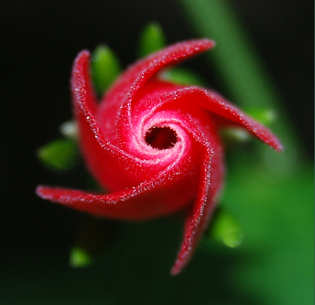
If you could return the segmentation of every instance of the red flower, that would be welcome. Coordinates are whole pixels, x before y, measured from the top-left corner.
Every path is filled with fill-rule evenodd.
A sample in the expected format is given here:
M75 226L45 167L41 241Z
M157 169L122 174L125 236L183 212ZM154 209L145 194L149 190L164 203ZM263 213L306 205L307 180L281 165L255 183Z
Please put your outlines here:
M213 47L215 42L205 39L178 43L137 62L126 70L106 94L99 104L96 100L92 86L89 65L89 54L86 50L79 54L74 64L71 80L75 117L79 127L80 143L84 158L90 171L101 185L111 193L97 194L79 190L41 186L37 187L37 194L41 197L94 215L123 220L143 220L162 216L185 209L187 214L183 241L171 274L178 274L189 261L208 222L223 184L224 167L222 143L218 134L219 127L226 124L244 128L279 152L282 148L280 143L270 131L240 111L215 92L194 86L186 87L163 81L159 75L162 70Z

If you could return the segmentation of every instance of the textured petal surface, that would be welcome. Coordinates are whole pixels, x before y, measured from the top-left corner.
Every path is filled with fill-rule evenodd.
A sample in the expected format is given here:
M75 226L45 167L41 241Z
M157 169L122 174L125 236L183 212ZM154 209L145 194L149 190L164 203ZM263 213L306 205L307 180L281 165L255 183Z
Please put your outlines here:
M178 274L189 261L208 222L223 184L224 173L223 150L219 136L219 128L223 125L230 125L245 128L252 134L278 151L282 149L280 142L269 130L246 115L215 92L194 86L186 87L173 84L160 79L160 72L164 69L181 62L214 46L214 41L201 39L178 43L137 62L126 70L102 99L100 103L96 100L91 80L89 64L90 53L86 51L81 52L75 61L71 79L74 112L79 128L81 149L90 172L105 189L109 190L109 194L99 194L78 190L40 186L35 190L40 197L91 214L110 218L126 220L143 220L161 216L185 209L187 214L182 243L175 263L172 269L172 275Z

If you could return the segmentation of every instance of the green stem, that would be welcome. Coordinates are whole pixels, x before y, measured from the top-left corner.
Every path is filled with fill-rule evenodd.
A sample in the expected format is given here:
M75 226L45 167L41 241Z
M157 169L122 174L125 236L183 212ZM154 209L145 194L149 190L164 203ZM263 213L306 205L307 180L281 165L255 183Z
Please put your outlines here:
M282 105L280 98L261 60L252 44L248 38L245 31L227 0L179 0L179 2L185 10L187 16L195 28L199 35L214 39L217 43L216 49L208 53L208 57L211 62L211 66L215 68L217 74L235 102L239 104L244 110L257 107L275 109L278 115L278 117L272 128L284 144L285 152L281 157L274 154L271 158L281 167L287 167L288 164L293 165L296 161L298 142L297 137L293 129L289 123L288 116ZM266 152L268 160L271 156L269 152Z

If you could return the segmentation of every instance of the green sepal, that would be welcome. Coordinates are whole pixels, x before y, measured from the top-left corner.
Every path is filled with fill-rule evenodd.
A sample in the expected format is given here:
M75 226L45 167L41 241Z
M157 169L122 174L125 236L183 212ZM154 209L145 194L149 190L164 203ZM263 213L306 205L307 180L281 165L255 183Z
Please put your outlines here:
M224 142L225 147L229 148L239 144L242 143L248 142L252 138L250 134L246 129L239 127L225 127L227 128L222 128L220 131L220 135Z
M237 144L246 142L253 138L249 132L245 129L240 127L227 127L220 130L221 136L224 140L226 146L233 146ZM266 126L270 126L276 119L276 113L271 109L251 108L246 111L247 115L262 124Z
M99 45L92 54L91 62L92 76L93 81L96 91L99 96L102 96L111 85L114 82L121 72L121 65L119 60L115 53L106 45Z
M86 267L93 263L103 254L116 238L120 230L120 227L118 222L106 219L89 216L88 217L78 234L74 245L70 253L69 262L71 266L77 268Z
M144 29L141 34L140 37L138 52L138 57L144 57L161 49L166 46L166 41L164 33L161 26L159 24L155 23L149 23Z
M275 111L273 109L267 108L251 108L246 110L247 115L248 115L257 121L264 125L269 126L276 121L277 116Z
M222 208L218 208L216 212L214 217L213 222L208 233L208 236L229 247L234 248L238 246L242 243L243 238L243 234L241 229L237 221L231 213Z
M44 146L40 148L37 153L39 159L45 166L54 171L59 172L64 172L69 170L73 168L78 162L79 158L79 154L77 144L75 140L69 139L57 139L50 142Z
M81 267L85 267L90 265L93 261L93 257L91 257L89 253L85 251L85 250L78 247L75 247L71 250L70 255L70 261L69 259L70 266L76 268Z
M206 82L202 77L195 73L187 69L181 68L171 68L173 69L168 69L163 71L160 75L160 79L167 81L180 85L186 85L190 86L195 85L204 87L206 86Z

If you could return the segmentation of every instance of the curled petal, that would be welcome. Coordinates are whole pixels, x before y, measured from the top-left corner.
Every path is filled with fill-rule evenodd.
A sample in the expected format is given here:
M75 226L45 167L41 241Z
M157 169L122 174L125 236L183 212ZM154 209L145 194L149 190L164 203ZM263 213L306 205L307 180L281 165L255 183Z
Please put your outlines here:
M216 203L216 201L222 187L224 169L221 152L214 150L209 147L205 147L204 158L202 166L203 171L202 171L199 183L198 196L193 207L188 213L185 225L183 239L181 247L174 265L171 271L172 276L178 274L184 268L191 258L206 227Z
M38 186L36 190L37 195L44 199L64 205L94 215L123 220L142 220L167 215L174 212L183 207L182 202L186 197L178 195L178 193L173 192L173 197L169 192L165 177L148 182L138 186L124 191L116 192L104 195L79 190L42 186ZM181 192L181 184L176 191ZM185 186L190 188L190 185ZM172 191L175 189L172 186ZM162 193L160 188L163 188Z
M246 129L255 136L278 151L282 150L281 143L269 130L246 115L215 92L194 86L185 87L167 82L160 79L161 70L179 63L214 46L214 42L205 38L178 43L137 62L124 72L98 104L92 85L89 64L90 53L86 51L81 52L75 61L71 80L74 114L78 124L81 149L90 172L105 189L109 190L109 194L99 194L78 190L40 186L36 190L39 197L96 215L110 218L137 221L166 215L184 209L188 212L181 247L171 272L175 275L179 273L189 261L208 222L223 184L224 169L223 150L219 135L219 128L223 125L239 126Z
M90 170L100 183L112 192L128 187L134 186L153 176L154 172L159 173L166 164L156 164L154 171L152 164L135 157L136 151L127 152L122 149L123 144L131 140L125 136L135 131L131 125L131 103L136 101L136 94L152 76L162 68L179 62L210 48L215 44L210 40L202 39L175 44L138 62L129 68L118 80L104 98L101 104L97 105L93 91L89 69L89 54L86 50L79 54L75 62L72 75L72 86L74 109L80 130L80 139L82 150ZM132 174L126 176L126 169Z
M270 146L277 151L282 151L283 147L281 143L275 135L267 128L247 115L236 107L227 101L220 95L214 91L193 86L191 87L180 88L164 95L163 102L158 105L160 107L164 104L170 101L177 104L182 108L197 108L199 107L208 111L216 116L216 120L220 123L239 126L245 128L253 135Z

